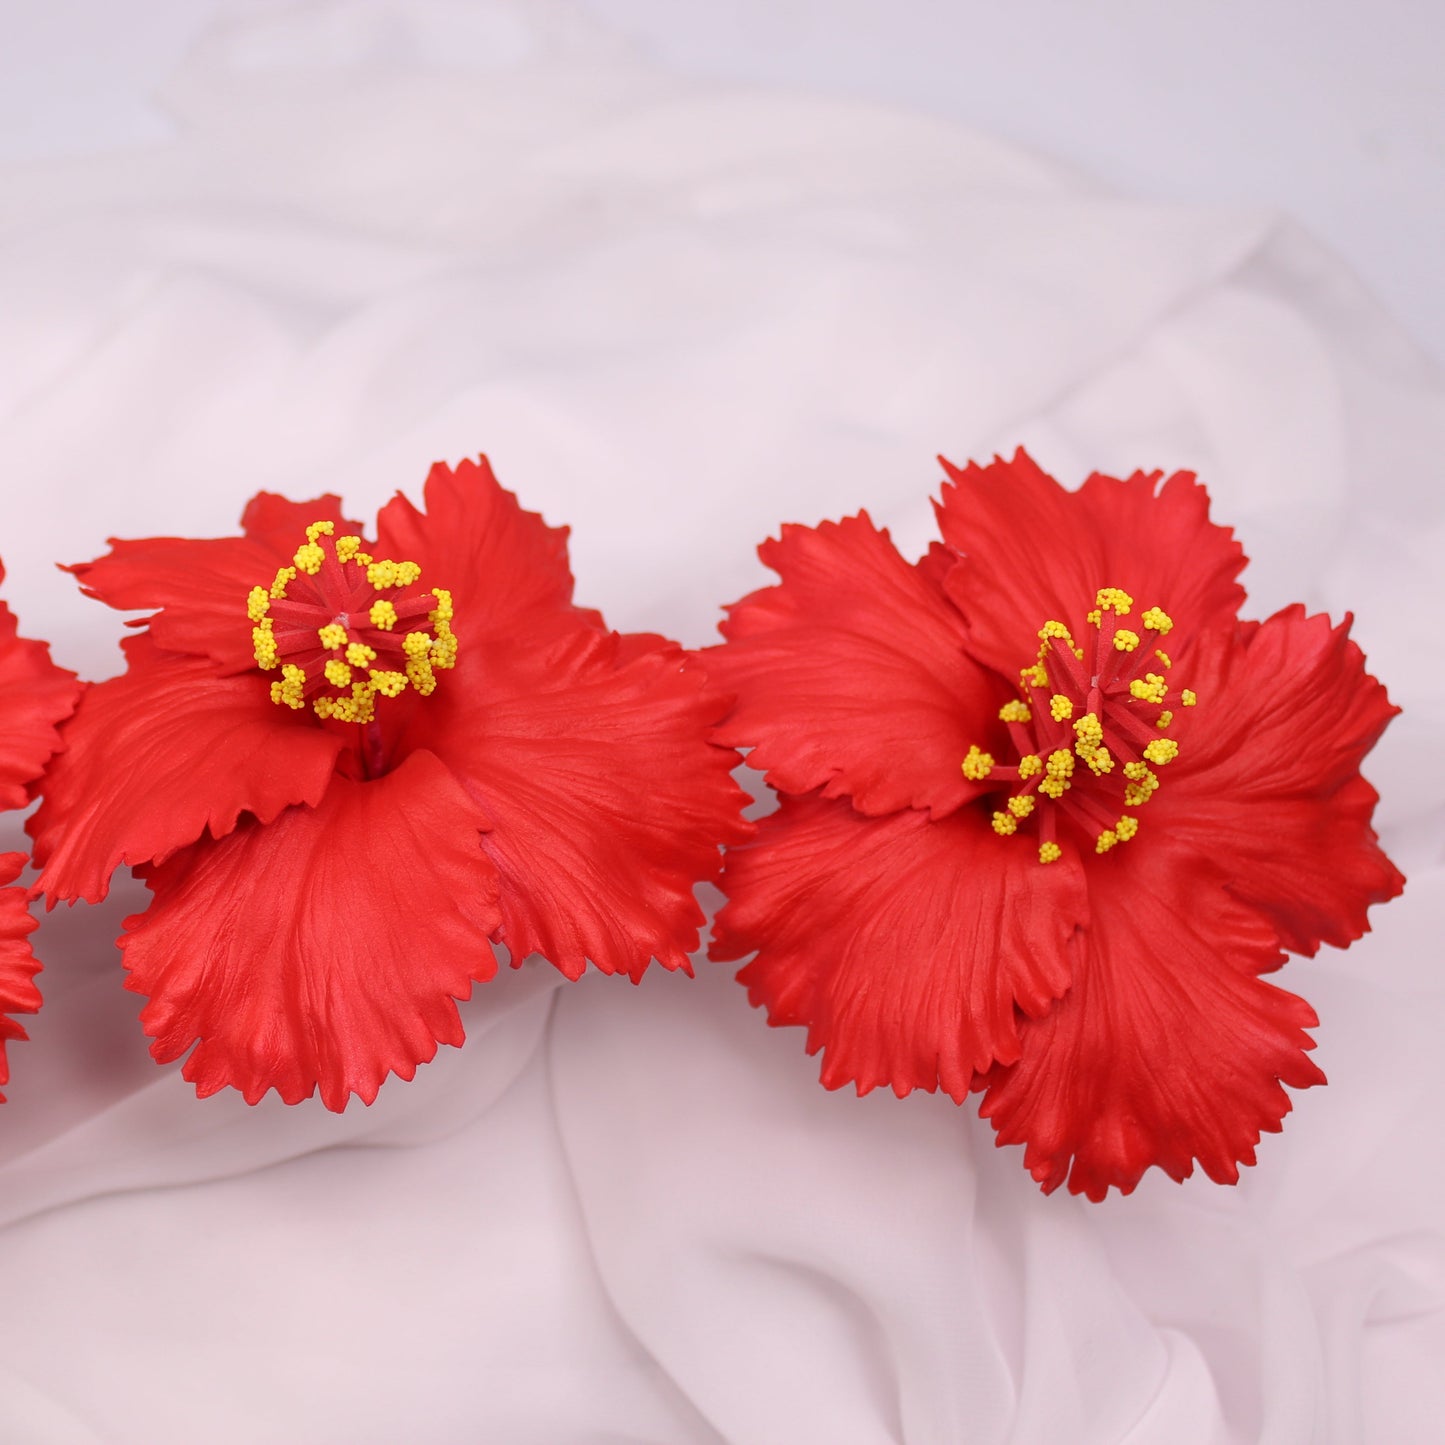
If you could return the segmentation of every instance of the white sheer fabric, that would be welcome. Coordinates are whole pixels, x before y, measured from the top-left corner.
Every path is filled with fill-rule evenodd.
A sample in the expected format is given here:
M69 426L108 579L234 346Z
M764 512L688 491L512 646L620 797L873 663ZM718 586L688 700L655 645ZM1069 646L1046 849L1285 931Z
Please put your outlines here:
M253 490L342 490L362 516L441 458L487 450L504 482L572 533L579 594L617 625L708 641L721 604L765 580L752 548L779 525L868 507L911 554L927 542L937 450L959 461L1023 443L1061 478L1140 466L1197 468L1255 560L1246 576L1257 616L1293 598L1357 618L1357 635L1405 711L1370 762L1386 843L1412 884L1355 949L1289 964L1280 980L1313 1001L1328 1089L1309 1092L1236 1190L1150 1177L1131 1199L1044 1198L983 1122L943 1100L826 1094L795 1030L769 1032L725 970L565 985L543 964L506 972L463 1008L470 1040L363 1110L206 1100L149 1060L111 939L144 892L124 879L104 906L48 915L36 938L46 999L0 1111L0 1438L24 1442L496 1442L500 1445L1057 1445L1344 1445L1438 1440L1445 1390L1428 1366L1445 1356L1438 942L1445 928L1438 622L1445 410L1439 381L1334 260L1273 216L1151 206L1113 196L983 137L868 108L682 84L637 62L560 7L326 4L216 33L173 81L177 139L148 149L6 173L0 246L0 446L7 598L64 662L95 678L117 670L119 623L49 565L99 554L108 535L225 534Z

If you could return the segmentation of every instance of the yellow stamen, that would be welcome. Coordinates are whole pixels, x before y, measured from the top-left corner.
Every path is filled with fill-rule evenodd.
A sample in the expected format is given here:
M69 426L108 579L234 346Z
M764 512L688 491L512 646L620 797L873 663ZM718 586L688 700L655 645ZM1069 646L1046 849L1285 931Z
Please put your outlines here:
M1151 741L1143 751L1144 757L1157 765L1165 765L1179 755L1179 744L1171 738L1159 738Z
M1044 864L1055 862L1061 857L1062 851L1057 842L1043 842L1039 848L1039 861Z
M1119 840L1117 835L1112 829L1105 829L1098 836L1096 840L1096 854L1104 854L1114 847Z
M1146 673L1144 680L1136 679L1130 683L1130 694L1138 700L1157 704L1162 703L1168 692L1167 681L1161 676L1154 673Z
M1096 606L1102 611L1112 610L1119 616L1127 615L1131 611L1133 604L1133 598L1121 589L1110 587L1100 588L1096 595Z
M1059 749L1051 753L1046 764L1046 776L1040 784L1040 791L1057 800L1070 786L1070 782L1074 769L1074 757L1067 749Z
M962 763L962 770L965 777L973 781L980 781L988 777L994 765L994 760L991 754L982 751L975 745L971 745L968 753Z
M405 587L410 585L420 577L420 566L413 562L396 562L389 559L373 562L366 567L367 581L378 590L394 587Z
M319 573L326 554L319 544L313 541L309 541L297 549L293 560L298 571L314 576Z
M1050 700L1050 712L1054 721L1062 721L1072 717L1073 704L1071 699L1064 695L1054 694Z
M1046 668L1041 662L1021 670L1020 675L1022 681L1025 686L1031 685L1042 689L1049 686L1049 676Z
M1139 826L1138 820L1132 816L1124 815L1117 822L1114 830L1119 842L1126 842L1130 840L1137 834Z
M1143 614L1142 621L1145 628L1150 630L1157 631L1161 636L1167 635L1174 625L1168 614L1155 606L1150 608Z
M992 828L1000 836L1012 835L1017 829L1017 819L1008 812L997 811L992 814Z
M294 709L304 708L304 688L306 677L304 670L292 664L284 664L282 668L282 680L271 683L271 697L273 702Z
M1019 773L1022 780L1030 779L1043 771L1044 765L1042 758L1036 754L1028 754L1021 758L1019 764Z
M1161 729L1166 729L1171 725L1174 715L1172 711L1167 709L1161 712L1156 722L1156 726Z
M1138 634L1128 629L1119 629L1115 634L1113 644L1116 650L1123 652L1131 652L1137 649L1140 644L1140 638Z
M1003 722L1027 723L1032 719L1032 713L1027 703L1021 700L1012 700L1001 707L998 716Z
M1035 805L1035 799L1030 795L1020 795L1009 799L1007 805L1010 812L1017 818L1024 818L1031 814Z
M265 616L252 630L253 651L256 662L264 670L274 669L278 664L279 656L274 634L274 625L271 618Z
M416 561L373 560L355 534L334 538L337 524L326 519L310 523L290 565L279 569L269 589L260 585L249 590L246 604L256 662L263 669L281 668L281 677L270 686L274 703L301 711L309 702L318 718L364 724L374 720L377 696L396 697L409 686L425 696L437 687L436 671L455 666L458 642L451 625L454 615L452 595L442 587L405 603L406 616L419 620L417 602L430 606L427 629L416 625L401 638L386 638L402 618L401 597L378 597L368 605L355 601L355 580L339 586L334 568L327 572L328 556L363 569L376 590L408 589L422 577ZM287 599L279 635L271 609L273 601ZM314 635L327 657L319 657L305 639ZM314 633L297 619L315 616ZM306 665L282 660L289 655L306 659ZM323 683L336 692L315 693Z
M1191 707L1195 705L1197 701L1197 694L1192 690L1188 689L1184 689L1181 694L1181 700L1184 706Z

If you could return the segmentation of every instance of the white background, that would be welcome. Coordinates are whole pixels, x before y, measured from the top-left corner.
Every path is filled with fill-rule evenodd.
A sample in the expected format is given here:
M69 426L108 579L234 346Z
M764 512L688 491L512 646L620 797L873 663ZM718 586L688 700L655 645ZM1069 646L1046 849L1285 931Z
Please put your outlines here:
M571 525L580 596L615 623L706 641L722 603L764 580L750 549L779 523L869 507L912 554L928 540L935 450L961 460L1022 442L1071 483L1091 467L1196 466L1247 545L1252 614L1294 599L1357 619L1356 634L1405 711L1368 764L1387 844L1412 881L1356 948L1290 963L1278 978L1317 1007L1328 1088L1309 1091L1236 1189L1149 1176L1130 1199L1045 1198L978 1119L942 1099L825 1094L795 1030L768 1031L725 971L561 987L546 966L506 972L463 1007L469 1039L363 1110L205 1100L148 1057L111 940L145 893L124 879L104 906L48 915L37 937L46 999L0 1111L0 1441L40 1445L957 1445L1437 1445L1445 1332L1439 943L1442 918L1439 617L1445 410L1438 373L1400 327L1444 351L1438 257L1441 116L1432 7L1165 5L858 6L341 0L227 31L167 78L217 6L0 2L0 480L7 601L65 662L97 677L116 667L119 623L50 566L101 552L106 535L223 534L251 490L343 488L360 516L441 457L487 449L528 505ZM1394 323L1288 215L1331 241L1397 314Z
M1445 235L1445 14L1437 0L1169 0L998 0L582 0L582 6L684 72L869 99L957 120L1069 161L1130 194L1161 199L1255 205L1295 217L1340 253L1438 360L1445 360L1445 292L1439 263ZM264 14L275 0L0 0L0 160L78 151L165 134L165 121L150 97L189 43L218 12Z

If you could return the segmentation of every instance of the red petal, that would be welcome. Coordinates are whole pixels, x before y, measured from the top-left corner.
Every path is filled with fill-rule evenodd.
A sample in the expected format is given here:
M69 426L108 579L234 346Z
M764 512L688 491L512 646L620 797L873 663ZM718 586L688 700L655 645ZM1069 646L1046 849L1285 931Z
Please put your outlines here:
M783 580L734 604L722 629L729 642L702 654L710 674L738 699L718 737L736 746L752 746L749 765L764 771L773 788L796 794L822 788L825 797L848 796L864 814L882 814L906 807L928 808L936 817L948 813L978 791L962 775L961 762L1009 694L964 655L962 622L939 588L935 562L916 568L900 558L889 537L864 514L814 528L785 526L778 541L764 542L759 555Z
M1201 640L1181 681L1200 696L1197 706L1177 709L1170 733L1180 743L1180 758L1160 773L1162 785L1142 817L1151 835L1208 856L1229 873L1229 890L1269 915L1285 948L1312 955L1322 941L1343 947L1368 930L1367 907L1399 894L1405 881L1382 851L1369 822L1378 795L1358 774L1361 761L1396 711L1382 686L1365 672L1363 653L1348 636L1349 620L1335 628L1324 615L1309 617L1296 605L1239 635L1226 632Z
M271 584L279 567L288 564L311 522L328 519L350 528L340 515L338 499L330 495L297 504L263 492L248 505L243 520L247 536L214 539L152 538L130 541L110 539L111 551L99 559L69 567L86 593L120 610L159 609L149 620L149 630L158 645L170 651L209 657L225 672L247 671L255 666L247 599L253 586Z
M1069 985L1072 940L1088 914L1082 871L1071 857L1043 866L1025 841L993 835L983 814L971 809L936 822L913 810L873 820L817 795L805 798L782 797L780 811L761 820L756 842L729 851L723 887L731 899L715 920L713 957L735 960L756 948L758 956L737 975L774 1026L806 1024L809 1053L824 1049L823 1084L832 1089L853 1081L860 1093L887 1084L898 1094L941 1087L961 1101L976 1071L1019 1056L1018 1009L1042 1015Z
M4 603L0 607L0 708L0 810L24 807L31 796L30 784L41 774L48 759L60 744L56 724L71 714L81 689L74 674L53 664L46 643L18 637L16 620Z
M480 637L507 637L558 613L600 624L598 614L571 607L573 583L567 560L567 528L549 528L538 514L523 511L514 495L501 488L484 456L476 462L464 461L453 471L441 462L433 466L424 487L425 514L399 493L378 515L378 554L420 564L423 585L444 587L452 593L457 614L455 625L463 649Z
M679 651L648 651L619 666L617 638L573 625L506 646L461 649L458 666L410 717L410 729L399 748L428 747L444 758L481 803L493 824L482 843L501 875L502 938L517 964L535 951L575 979L590 961L603 971L638 977L654 957L666 968L688 968L703 917L692 886L719 874L719 846L751 833L738 814L748 800L729 777L737 755L706 740L721 708L695 668L683 670Z
M1161 606L1179 626L1172 651L1197 630L1232 620L1246 595L1235 579L1247 560L1231 530L1208 522L1208 494L1189 473L1175 473L1160 484L1163 473L1137 473L1126 481L1093 474L1078 492L1066 492L1020 449L1013 459L959 470L943 461L948 477L937 512L944 541L967 557L949 574L945 590L965 617L968 645L974 656L1010 679L1035 659L1038 627L1054 618L1082 632L1099 587L1119 587L1131 594L1138 609Z
M318 521L332 521L338 534L360 534L361 526L344 518L341 499L335 494L327 493L310 500L296 502L273 493L262 491L254 496L247 505L241 519L243 532L246 537L289 559L305 539L305 528Z
M319 802L332 776L341 741L327 731L271 703L264 676L256 672L219 678L210 660L161 654L143 633L126 641L130 669L120 677L89 687L62 733L64 748L47 772L43 802L27 825L35 841L34 856L42 871L36 887L51 900L101 900L116 866L161 859L206 831L219 838L233 829L242 810L270 822L289 804Z
M462 1044L463 1029L454 1002L496 971L487 935L496 924L496 880L478 845L479 812L442 764L420 753L374 783L337 778L318 807L290 809L268 826L248 821L220 842L203 841L144 871L155 898L147 913L127 919L123 945L130 989L150 997L140 1016L159 1062L173 1061L199 1040L182 1070L202 1097L232 1085L254 1104L272 1087L290 1104L319 1091L326 1106L339 1112L353 1092L369 1104L389 1072L410 1079L441 1043Z
M1302 1088L1325 1080L1306 1053L1314 1043L1304 1031L1318 1022L1309 1005L1255 977L1279 962L1273 932L1264 920L1228 895L1213 869L1188 866L1141 838L1089 865L1092 918L1068 993L1046 1018L1024 1022L1022 1058L990 1074L981 1113L993 1120L1000 1144L1026 1142L1025 1165L1048 1193L1068 1178L1070 1191L1101 1200L1111 1185L1128 1194L1151 1164L1180 1181L1190 1174L1195 1157L1212 1180L1235 1183L1239 1162L1252 1163L1261 1131L1277 1131L1291 1104L1280 1082Z
M26 1032L10 1015L35 1013L41 1007L41 996L33 980L40 967L31 950L28 937L36 925L26 906L26 891L21 888L0 886L0 1086L9 1080L5 1048L8 1041L26 1039ZM0 854L0 885L9 885L18 877L26 862L25 853Z

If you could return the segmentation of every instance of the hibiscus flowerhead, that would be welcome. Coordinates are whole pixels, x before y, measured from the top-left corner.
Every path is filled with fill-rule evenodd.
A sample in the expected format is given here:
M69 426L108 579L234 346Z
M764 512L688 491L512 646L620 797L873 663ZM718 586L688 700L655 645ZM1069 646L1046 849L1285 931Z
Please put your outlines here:
M34 795L37 780L60 741L56 725L72 711L80 688L74 674L54 665L45 643L19 637L16 620L4 603L0 601L0 810L24 807ZM40 967L28 940L35 925L27 909L25 889L12 886L27 862L24 852L0 853L0 1086L8 1082L7 1041L26 1039L25 1030L12 1016L37 1012L42 1002L34 978Z
M400 495L380 511L374 543L344 517L334 495L296 504L263 492L247 506L241 537L114 542L108 555L73 569L87 592L117 607L151 610L126 646L127 671L90 689L68 726L31 829L47 901L102 898L116 866L134 866L154 895L121 940L130 988L149 997L141 1018L160 1062L189 1053L182 1071L203 1096L231 1084L253 1103L272 1087L289 1103L316 1092L336 1110L354 1093L369 1103L389 1071L407 1078L443 1044L463 1042L456 1002L496 971L491 942L506 944L515 965L537 952L573 979L588 965L638 978L651 961L686 970L703 918L692 885L718 874L721 844L744 836L732 751L707 739L721 706L678 647L652 635L617 636L573 602L565 533L520 508L483 461L431 470L422 513Z
M782 580L734 605L708 669L739 696L720 738L745 747L781 798L753 842L730 852L714 953L725 960L757 953L738 976L775 1025L804 1024L827 1086L984 1092L981 1109L1042 1185L1102 1198L1112 1184L1128 1193L1151 1164L1182 1180L1197 1160L1212 1179L1230 1183L1291 1106L1284 1088L1324 1082L1309 1056L1314 1011L1261 977L1295 953L1348 943L1367 929L1366 907L1398 894L1403 883L1369 826L1376 795L1358 766L1395 711L1342 625L1292 606L1263 622L1240 621L1242 551L1230 531L1209 522L1207 493L1189 474L1094 477L1066 492L1023 454L949 473L937 513L943 540L914 566L864 514L815 528L789 527L760 553Z

